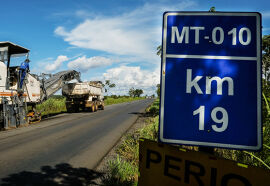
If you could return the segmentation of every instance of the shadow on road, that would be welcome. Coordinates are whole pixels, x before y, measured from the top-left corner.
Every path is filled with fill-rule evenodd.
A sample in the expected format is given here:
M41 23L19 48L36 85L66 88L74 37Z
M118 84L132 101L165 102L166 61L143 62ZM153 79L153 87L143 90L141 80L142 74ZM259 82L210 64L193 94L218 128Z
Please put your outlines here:
M157 115L156 113L146 112L130 112L132 113L127 113L129 114L138 115L140 117L153 117Z
M48 114L42 116L42 120L45 119L47 119L54 116L61 115L59 114L68 113L66 111L62 111L60 112Z
M137 116L142 117L147 113L140 112L132 112L130 113L127 114L139 115Z
M87 185L97 185L96 181L97 179L102 177L104 173L100 173L90 169L84 168L73 168L70 164L64 163L60 164L58 164L53 167L49 166L45 166L41 167L41 171L39 172L35 172L25 171L18 173L9 175L8 177L2 179L1 181L1 185L4 186L12 185L25 186L55 186L62 185L67 186L72 185L76 186Z

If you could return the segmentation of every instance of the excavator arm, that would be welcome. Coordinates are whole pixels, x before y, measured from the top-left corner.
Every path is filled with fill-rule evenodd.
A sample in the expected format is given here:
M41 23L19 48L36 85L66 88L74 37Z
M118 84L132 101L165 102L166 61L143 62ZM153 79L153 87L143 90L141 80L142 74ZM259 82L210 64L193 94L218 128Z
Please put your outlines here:
M69 70L67 71L62 71L52 75L50 74L43 74L41 80L41 94L40 101L42 102L46 100L55 93L62 88L65 83L71 81L71 80L76 79L80 82L81 82L80 77L80 73L74 70ZM48 76L48 78L45 77Z

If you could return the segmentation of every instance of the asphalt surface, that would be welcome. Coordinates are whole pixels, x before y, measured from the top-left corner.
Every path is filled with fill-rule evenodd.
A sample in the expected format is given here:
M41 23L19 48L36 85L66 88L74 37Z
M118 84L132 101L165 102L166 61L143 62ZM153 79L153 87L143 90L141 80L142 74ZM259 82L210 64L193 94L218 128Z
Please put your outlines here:
M54 175L62 171L70 178L78 173L79 167L87 168L85 171L93 170L101 160L120 138L132 125L138 117L138 114L144 111L147 106L153 102L153 99L147 99L132 102L108 106L103 110L93 113L84 112L68 114L68 113L58 115L36 124L21 128L8 131L0 132L0 175L1 183L10 184L16 184L26 177L41 179L45 177L54 177Z

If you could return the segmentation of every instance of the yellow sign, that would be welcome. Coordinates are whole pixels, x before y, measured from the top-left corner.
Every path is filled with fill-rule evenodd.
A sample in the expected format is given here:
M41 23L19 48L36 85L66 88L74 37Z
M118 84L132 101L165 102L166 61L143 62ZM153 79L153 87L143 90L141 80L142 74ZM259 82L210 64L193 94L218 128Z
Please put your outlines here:
M196 186L265 186L270 185L270 171L261 168L250 166L233 161L215 157L215 156L200 152L184 150L171 145L163 144L148 140L144 140L140 142L139 153L140 159L139 172L140 170L139 186L173 186L177 185Z

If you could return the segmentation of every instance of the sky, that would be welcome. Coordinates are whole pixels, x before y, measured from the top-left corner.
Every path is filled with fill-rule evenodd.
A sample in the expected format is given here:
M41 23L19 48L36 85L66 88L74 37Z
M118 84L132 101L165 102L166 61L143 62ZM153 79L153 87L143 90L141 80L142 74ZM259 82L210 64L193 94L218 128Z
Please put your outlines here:
M1 1L1 18L0 41L10 41L30 49L30 71L35 74L46 73L55 73L60 71L73 69L81 72L81 77L82 81L98 80L102 81L109 80L117 86L109 90L110 94L123 95L127 95L128 91L131 87L143 89L145 95L151 95L155 93L156 87L160 80L160 70L161 62L160 57L156 55L156 48L161 44L162 34L162 16L165 11L207 11L214 5L217 11L254 12L260 12L262 15L263 35L270 35L270 1L266 0L249 1L245 0L156 0L45 0L29 0L25 1L19 0L11 0L9 1Z

